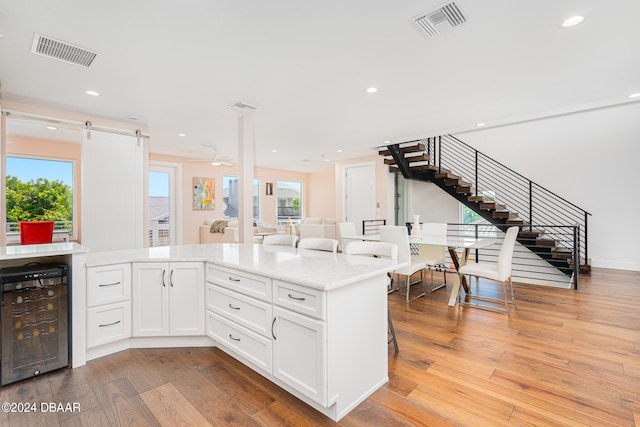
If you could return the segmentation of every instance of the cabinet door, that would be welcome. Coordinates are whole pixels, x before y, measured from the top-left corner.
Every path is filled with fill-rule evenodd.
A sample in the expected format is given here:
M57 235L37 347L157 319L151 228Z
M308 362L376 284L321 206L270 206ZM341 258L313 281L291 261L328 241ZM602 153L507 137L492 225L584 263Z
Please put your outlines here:
M326 323L278 307L274 307L274 314L275 320L273 325L274 345L273 372L276 377L290 385L322 405L326 406L327 386L326 357Z
M179 262L169 264L170 269L168 282L170 291L169 306L169 329L170 335L205 335L205 305L204 298L205 294L204 277L204 264L199 262Z
M169 336L169 265L165 263L133 263L132 305L132 336Z

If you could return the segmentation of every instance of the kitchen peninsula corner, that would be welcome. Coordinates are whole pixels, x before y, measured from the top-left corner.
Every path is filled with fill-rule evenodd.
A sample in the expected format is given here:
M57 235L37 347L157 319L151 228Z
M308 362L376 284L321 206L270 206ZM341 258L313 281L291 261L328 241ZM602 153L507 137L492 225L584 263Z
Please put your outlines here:
M387 318L386 273L395 269L395 261L253 244L210 244L89 253L86 260L88 296L106 292L104 304L90 302L91 307L85 306L89 339L86 351L87 360L127 348L148 347L216 346L332 419L339 420L388 380L387 365ZM189 326L178 331L162 326L174 324ZM88 315L97 309L105 315L99 320ZM186 265L192 273L180 275L174 272ZM143 321L144 328L132 326L131 319ZM147 314L140 318L140 307L144 307ZM199 327L201 314L204 321L203 329ZM103 334L97 340L91 333ZM178 308L170 307L174 298ZM132 274L144 270L149 274Z

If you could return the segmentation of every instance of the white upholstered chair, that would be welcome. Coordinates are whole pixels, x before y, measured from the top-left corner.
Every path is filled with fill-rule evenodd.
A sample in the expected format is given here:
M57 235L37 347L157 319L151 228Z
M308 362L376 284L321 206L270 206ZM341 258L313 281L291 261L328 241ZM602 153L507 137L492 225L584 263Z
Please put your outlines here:
M344 252L345 245L349 243L350 240L343 238L347 237L354 236L358 235L355 223L351 222L342 222L338 224L338 231L340 242L341 248Z
M472 263L461 266L458 272L461 280L466 276L472 276L489 279L498 282L502 282L503 292L504 299L491 298L482 296L467 294L468 298L487 302L504 304L504 309L485 305L475 304L468 302L464 302L461 304L496 311L509 312L508 303L510 302L515 305L511 276L512 272L512 261L514 249L519 227L513 226L508 229L500 250L497 263L482 262ZM510 301L508 301L508 293L505 285L508 280L510 287Z
M406 276L406 301L407 303L425 295L426 293L426 283L424 280L424 271L426 267L426 263L421 260L413 260L411 257L408 232L406 226L380 226L380 241L396 244L398 247L398 262L408 263L408 265L395 271L395 275ZM410 299L410 293L411 285L423 282L424 288L423 292ZM420 272L420 281L411 282L411 276L417 272Z
M336 253L338 245L338 240L326 238L317 238L309 237L309 238L301 238L298 244L298 249L307 249L324 251Z
M277 245L295 247L298 239L295 235L276 234L274 235L270 235L264 236L263 241L263 245Z
M348 243L343 249L343 253L351 255L358 255L379 257L397 260L398 250L397 245L390 243L382 242L360 241L353 241ZM389 343L393 341L395 352L398 352L399 350L391 316L389 308L388 310Z
M419 254L412 257L414 259L424 261L430 271L431 278L432 292L446 286L446 257L445 253L446 249L444 246L428 245L421 245L419 247ZM442 241L446 241L447 229L447 223L423 223L421 227L423 238L441 239ZM443 271L444 280L443 284L433 287L433 270Z

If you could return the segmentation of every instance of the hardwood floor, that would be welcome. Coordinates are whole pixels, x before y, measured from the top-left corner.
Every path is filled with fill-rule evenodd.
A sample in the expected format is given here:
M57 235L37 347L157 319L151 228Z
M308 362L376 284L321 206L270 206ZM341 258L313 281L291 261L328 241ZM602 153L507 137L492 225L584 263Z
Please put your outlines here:
M448 425L479 426L518 425L545 426L640 426L640 273L594 269L590 276L581 276L580 291L514 284L517 307L508 315L466 307L449 308L446 303L451 286L406 305L401 294L389 295L390 306L401 351L395 354L389 345L389 382L337 424L347 426ZM92 361L82 368L62 370L0 389L0 402L36 403L38 413L0 413L0 426L120 426L279 425L302 426L333 425L333 422L217 349L209 348L137 349L125 351ZM80 412L40 412L42 402L80 404Z

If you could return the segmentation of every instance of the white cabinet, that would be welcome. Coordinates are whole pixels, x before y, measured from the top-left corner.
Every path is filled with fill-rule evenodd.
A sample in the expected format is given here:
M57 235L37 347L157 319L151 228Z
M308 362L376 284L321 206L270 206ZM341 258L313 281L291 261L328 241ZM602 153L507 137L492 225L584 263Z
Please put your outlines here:
M128 263L103 266L91 267L87 269L87 348L91 348L131 337L131 267Z
M309 398L323 406L327 405L327 357L325 313L326 293L306 287L218 266L207 265L207 334L246 363L282 381Z
M202 262L175 262L171 263L133 263L133 305L132 316L133 335L138 337L165 336L204 335L204 267Z
M279 307L274 307L273 341L273 376L285 382L315 401L324 406L327 402L326 347L326 327L325 323Z

